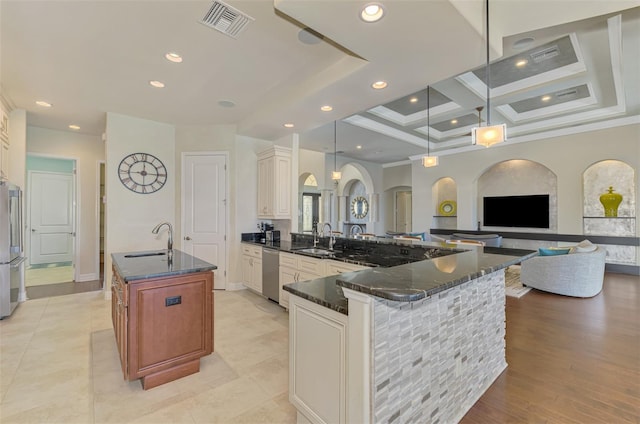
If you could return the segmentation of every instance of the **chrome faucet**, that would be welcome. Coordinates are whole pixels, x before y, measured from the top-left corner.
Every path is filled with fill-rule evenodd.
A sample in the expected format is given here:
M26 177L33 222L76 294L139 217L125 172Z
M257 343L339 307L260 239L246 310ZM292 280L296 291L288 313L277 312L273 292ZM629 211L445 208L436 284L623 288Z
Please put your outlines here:
M173 243L173 232L172 225L168 222L162 222L154 227L152 231L152 234L158 234L161 227L165 225L168 226L168 245L167 249L171 252L172 251Z
M322 229L323 234L324 236L324 231L326 226L330 227L329 228L329 250L333 250L334 245L336 241L335 239L335 235L332 232L332 228L330 223L329 222L325 222L327 223L324 223Z

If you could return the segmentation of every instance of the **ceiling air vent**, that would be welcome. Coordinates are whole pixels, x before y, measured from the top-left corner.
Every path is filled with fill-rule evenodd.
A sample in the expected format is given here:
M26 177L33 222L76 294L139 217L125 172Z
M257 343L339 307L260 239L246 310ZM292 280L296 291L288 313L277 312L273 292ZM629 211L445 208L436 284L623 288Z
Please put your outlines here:
M233 38L237 38L239 34L243 31L250 22L255 20L253 18L224 3L215 0L212 5L200 22L207 26L215 29Z
M530 56L535 63L539 63L552 58L559 55L559 50L557 45L555 45L532 53L531 52Z

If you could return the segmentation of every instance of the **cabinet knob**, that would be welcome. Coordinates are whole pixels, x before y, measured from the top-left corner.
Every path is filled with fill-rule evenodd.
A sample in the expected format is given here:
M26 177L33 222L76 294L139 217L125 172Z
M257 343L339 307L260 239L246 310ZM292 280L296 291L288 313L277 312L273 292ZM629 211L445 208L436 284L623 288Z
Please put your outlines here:
M189 241L192 240L191 237L187 236L185 236L184 239L185 240Z

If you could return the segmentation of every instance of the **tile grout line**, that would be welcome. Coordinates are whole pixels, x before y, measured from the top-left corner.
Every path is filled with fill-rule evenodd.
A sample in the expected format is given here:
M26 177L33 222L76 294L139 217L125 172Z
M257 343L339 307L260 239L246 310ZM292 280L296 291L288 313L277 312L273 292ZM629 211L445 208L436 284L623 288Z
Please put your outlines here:
M18 371L26 353L30 345L41 322L45 311L49 304L50 300L51 299L47 299L45 304L39 317L36 324L31 332L31 335L22 352L16 366L15 370L11 376L11 380L7 387L6 392L2 395L2 399L0 399L0 404L4 403L6 396L9 392L11 388L14 383L15 377Z

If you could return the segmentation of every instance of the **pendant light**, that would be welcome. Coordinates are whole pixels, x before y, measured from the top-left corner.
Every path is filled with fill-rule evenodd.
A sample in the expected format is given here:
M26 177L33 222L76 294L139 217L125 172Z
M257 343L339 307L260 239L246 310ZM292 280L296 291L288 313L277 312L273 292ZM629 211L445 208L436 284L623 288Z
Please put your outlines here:
M430 88L428 85L427 90L427 155L422 158L422 163L424 167L433 167L438 165L438 156L431 156L430 153Z
M341 172L337 170L337 121L334 121L334 169L332 173L332 180L336 181L336 182L340 180L341 178Z
M490 74L489 39L489 0L486 0L486 76L485 80L486 86L486 114L487 118L485 127L478 126L477 128L472 128L472 144L478 144L487 147L506 141L507 136L506 129L506 124L497 125L491 126L490 113Z

